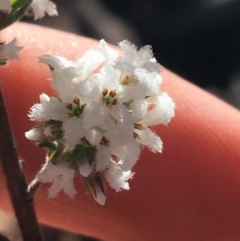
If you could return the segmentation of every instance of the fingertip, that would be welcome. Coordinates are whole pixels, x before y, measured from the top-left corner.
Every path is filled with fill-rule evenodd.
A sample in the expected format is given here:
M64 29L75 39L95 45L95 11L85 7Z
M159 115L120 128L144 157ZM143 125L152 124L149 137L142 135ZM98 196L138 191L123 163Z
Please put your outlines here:
M236 204L236 200L240 200L238 189L240 182L239 145L240 141L239 132L240 115L238 111L226 104L164 69L163 74L164 81L162 89L168 92L176 104L176 115L168 127L158 126L155 129L161 137L164 143L164 149L163 154L152 154L144 150L139 164L135 167L136 175L130 184L132 189L128 192L116 194L111 191L105 207L94 206L81 194L72 201L70 206L68 197L61 198L54 201L45 201L46 195L38 196L37 202L40 208L41 217L46 223L69 229L76 232L81 231L89 234L100 235L102 229L108 230L113 222L112 234L102 232L101 237L105 238L117 236L117 240L126 240L127 235L130 240L138 240L137 232L146 238L169 240L187 240L186 237L195 237L194 233L200 232L198 240L208 237L210 233L215 237L219 237L216 231L222 228L230 238L233 225L235 233L238 222L233 212L240 212L239 208ZM17 24L6 30L2 36L9 40L13 37L17 36L19 43L25 47L21 52L21 61L13 61L6 67L0 69L1 86L6 102L11 123L16 140L20 155L29 161L24 166L28 178L32 179L44 159L44 152L39 150L24 137L24 132L30 129L32 124L28 119L27 114L29 109L38 99L41 93L52 95L53 91L47 79L50 77L48 67L38 63L38 56L42 54L56 54L72 59L78 58L89 48L96 45L95 41L56 31L29 25ZM235 217L232 224L227 223L231 216ZM218 221L222 214L225 219L220 224ZM92 230L92 223L97 226L97 230ZM39 194L46 194L46 189L42 190ZM66 213L71 214L66 221ZM217 209L212 205L219 203ZM49 207L51 207L51 213L49 216ZM228 211L221 212L221 208ZM207 229L208 224L212 230ZM63 212L58 212L60 207ZM126 215L128 227L126 227ZM122 229L125 233L121 233Z

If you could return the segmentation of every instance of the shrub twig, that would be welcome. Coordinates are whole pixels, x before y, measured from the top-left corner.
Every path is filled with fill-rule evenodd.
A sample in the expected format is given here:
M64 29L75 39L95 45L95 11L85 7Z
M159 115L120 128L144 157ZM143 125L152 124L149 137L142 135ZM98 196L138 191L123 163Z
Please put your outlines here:
M29 199L29 194L27 190L27 185L24 174L21 169L16 149L14 143L9 122L4 102L3 96L0 90L0 128L1 126L0 135L0 160L2 164L4 175L5 175L6 183L11 199L12 203L18 222L22 235L24 241L43 241L41 233L37 220L35 212L32 198Z

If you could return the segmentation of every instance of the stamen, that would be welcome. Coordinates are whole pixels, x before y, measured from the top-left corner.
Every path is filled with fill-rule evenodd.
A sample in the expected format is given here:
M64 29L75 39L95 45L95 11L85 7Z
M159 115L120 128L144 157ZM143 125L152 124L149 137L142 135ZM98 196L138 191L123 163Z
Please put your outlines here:
M116 90L112 90L109 94L112 98L115 96L116 96Z
M81 105L82 110L84 110L87 105L85 102L83 105Z
M104 137L102 137L102 139L100 143L101 144L107 146L109 146L109 141Z
M113 99L112 104L113 105L117 105L118 103L118 99Z
M138 123L134 123L134 128L139 130L143 130L144 128L144 126L143 125Z
M77 96L76 98L74 98L73 102L78 105L80 104L80 100Z
M133 135L133 136L135 139L139 139L140 140L141 139L138 133L134 132Z
M103 96L106 96L108 92L107 88L106 90L105 88L102 93Z
M66 103L66 108L70 110L72 110L72 105L73 104L69 103L67 105Z

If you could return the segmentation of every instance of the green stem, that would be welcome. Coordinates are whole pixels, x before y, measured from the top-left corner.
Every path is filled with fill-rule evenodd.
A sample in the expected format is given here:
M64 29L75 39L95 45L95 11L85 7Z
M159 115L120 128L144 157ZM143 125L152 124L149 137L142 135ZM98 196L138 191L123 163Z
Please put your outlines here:
M0 30L4 29L5 28L13 23L19 19L25 12L33 0L19 0L17 1L13 1L12 7L12 11L9 14L0 12Z

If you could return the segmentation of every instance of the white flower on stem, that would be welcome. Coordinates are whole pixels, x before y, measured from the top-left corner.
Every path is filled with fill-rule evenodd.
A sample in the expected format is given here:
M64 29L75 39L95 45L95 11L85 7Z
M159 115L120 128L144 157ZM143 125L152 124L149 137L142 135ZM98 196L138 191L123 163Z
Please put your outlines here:
M112 65L114 65L119 56L116 52L117 51L115 51L111 48L109 46L106 42L106 41L102 39L101 41L100 39L99 46L100 50L102 53L107 64Z
M31 120L35 121L40 122L51 120L55 120L64 121L68 115L68 110L64 104L58 99L56 97L52 97L47 101L41 101L41 103L38 103L32 106L28 115L30 119ZM40 94L40 100L42 95L48 96L46 94L42 94L41 96Z
M11 12L12 8L10 0L1 0L0 9L0 11L3 11L8 13Z
M0 59L7 60L12 60L14 59L19 60L19 52L24 48L17 45L17 40L15 37L12 41L6 44L2 43L0 43Z
M128 171L122 171L120 167L113 163L111 163L111 164L108 168L104 173L104 177L107 182L108 180L109 185L117 192L118 192L123 189L125 190L129 190L129 184L127 181L133 177L134 173L133 174L130 170Z
M50 66L52 77L51 82L57 93L58 97L49 97L45 94L40 95L40 103L34 105L30 110L29 115L30 119L39 123L36 128L43 126L44 141L41 141L35 129L26 133L26 137L36 142L40 146L48 147L49 163L61 163L54 166L47 166L38 175L43 176L42 180L46 182L52 170L57 170L58 174L49 177L49 182L53 182L52 189L53 196L61 190L66 180L72 180L73 175L72 170L78 170L89 192L94 200L101 204L105 203L106 197L104 189L104 180L117 191L130 189L128 181L133 177L132 169L139 158L143 146L155 153L162 153L163 143L160 137L152 130L151 126L162 124L166 126L174 115L175 104L169 96L160 90L162 79L159 72L160 66L153 57L152 50L148 45L138 51L136 46L127 41L123 41L119 45L123 52L123 57L119 56L116 51L112 50L105 41L101 39L98 50L91 50L85 53L81 58L74 62L58 56L45 55L40 57L40 61ZM68 178L60 182L59 174L62 168L68 169ZM63 185L57 190L56 184Z
M76 76L75 67L75 63L64 58L59 56L44 55L39 57L39 62L42 63L46 64L50 67L52 76L51 82L54 89L57 90L59 98L64 104L68 102L71 102L74 98L73 90L71 87L71 80Z
M136 77L138 81L137 80L136 86L138 89L136 98L139 98L141 92L141 96L154 96L159 94L159 89L162 82L162 79L158 72L150 72L143 68L137 68L139 69L135 69L134 74Z
M150 129L146 127L142 127L144 128L141 130L136 129L135 131L139 136L139 140L138 140L141 145L146 146L153 152L162 152L163 145L162 141L159 136Z
M134 75L134 70L138 68L142 68L147 70L149 72L155 72L159 73L160 69L160 64L157 63L155 58L153 58L153 54L152 51L151 46L145 46L143 47L138 51L136 46L125 39L124 41L120 42L119 45L121 49L123 52L123 57L119 57L116 63L115 67L120 70L127 75L132 76Z
M79 82L87 79L94 71L104 60L104 58L102 54L101 53L94 50L88 50L81 58L76 61L76 65L77 77L74 81Z
M57 16L58 14L56 7L56 5L52 2L48 0L33 0L29 7L29 11L31 9L33 11L34 19L35 20L39 19L44 17L46 13L50 16ZM29 13L26 14L29 15Z
M129 141L125 146L125 150L123 151L124 155L123 158L120 159L118 163L121 168L122 171L127 171L131 170L136 163L139 157L141 152L140 145L136 139L132 138L132 141Z
M146 98L148 102L153 105L153 108L147 112L143 118L142 123L147 126L151 126L159 124L162 124L167 125L175 114L175 104L172 99L167 93L163 92L159 92L158 96Z
M60 191L62 190L68 195L72 198L73 197L77 194L77 190L76 192L74 185L73 180L75 174L75 170L68 168L66 164L55 165L50 162L47 162L42 168L40 172L36 175L37 180L43 183L52 183L51 187L49 188L48 193L49 198L53 198L57 196Z

